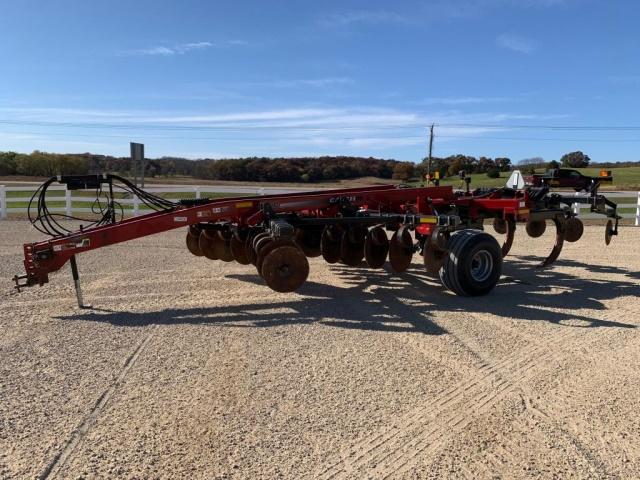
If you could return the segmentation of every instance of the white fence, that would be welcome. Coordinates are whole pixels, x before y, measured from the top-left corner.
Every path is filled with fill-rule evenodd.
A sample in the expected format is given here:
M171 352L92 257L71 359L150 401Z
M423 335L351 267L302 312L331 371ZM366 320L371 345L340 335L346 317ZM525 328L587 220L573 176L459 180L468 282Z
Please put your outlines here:
M634 226L640 226L640 192L635 192L631 191L627 192L608 192L604 191L603 194L609 199L617 203L617 207L619 214L622 218L634 219ZM581 218L586 219L592 219L603 218L602 216L594 213L590 213L590 206L588 205L575 203L572 206L573 212ZM618 198L633 198L637 200L632 203L619 203L615 200ZM625 213L624 212L620 213L621 210L628 210L630 209L635 209L635 212ZM582 213L583 209L586 213Z
M162 194L170 200L177 201L177 197L186 198L205 198L210 195L223 194L235 194L244 196L300 192L310 190L303 187L268 187L218 186L180 186L147 188L146 191L156 194ZM32 192L38 187L30 186L10 186L0 185L0 219L6 219L9 213L22 214L27 214L27 204L31 198ZM59 202L59 206L49 207L50 211L71 215L77 213L88 213L92 211L91 207L74 205L78 203L93 203L93 197L73 196L71 191L67 190L65 186L50 186L48 189L47 202ZM603 192L614 201L618 198L636 198L635 203L618 203L618 209L635 209L635 213L621 213L622 218L634 218L636 226L640 226L640 192ZM148 212L137 196L130 198L117 198L116 201L125 208L126 213L134 215ZM589 213L589 206L575 203L573 207L574 212L582 218L602 218L601 216ZM175 198L169 198L171 193L178 194ZM116 192L122 191L114 187Z
M171 201L177 201L181 198L193 198L198 199L221 194L232 196L248 196L297 192L310 190L308 188L292 187L259 187L231 186L179 186L145 188L145 191L155 194L159 194ZM50 205L59 205L49 207L48 211L70 215L77 213L90 213L93 209L89 206L79 206L78 203L89 204L93 203L95 197L74 195L64 186L57 186L51 185L47 190L46 198ZM28 204L37 186L10 186L0 185L0 219L6 219L9 214L26 214L28 210ZM116 198L115 201L122 206L127 214L138 215L149 211L137 196L125 193L114 184L114 192L124 194L124 198ZM176 194L174 199L168 194Z

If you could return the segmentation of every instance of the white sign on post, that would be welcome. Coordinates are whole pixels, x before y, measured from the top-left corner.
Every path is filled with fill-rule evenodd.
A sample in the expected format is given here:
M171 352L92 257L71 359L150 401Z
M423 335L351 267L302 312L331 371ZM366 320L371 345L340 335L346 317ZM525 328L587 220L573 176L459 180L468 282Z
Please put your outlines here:
M131 167L134 181L134 183L137 187L138 183L138 175L140 175L140 186L144 189L144 173L145 169L144 152L144 144L138 143L130 142L131 159L132 163Z
M514 170L508 180L506 184L507 188L511 188L519 190L524 188L524 180L522 175L519 170Z

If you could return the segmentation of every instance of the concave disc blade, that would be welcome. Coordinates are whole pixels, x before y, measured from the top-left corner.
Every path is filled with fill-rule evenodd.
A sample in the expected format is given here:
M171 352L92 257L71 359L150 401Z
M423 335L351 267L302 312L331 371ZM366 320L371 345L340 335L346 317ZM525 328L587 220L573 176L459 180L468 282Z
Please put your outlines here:
M498 218L494 218L493 223L493 227L495 232L499 234L505 234L507 230L506 221L503 219Z
M295 243L300 247L305 255L310 258L320 256L321 254L321 242L322 230L315 228L298 228L295 232L294 239Z
M537 238L543 235L546 230L546 224L545 220L535 220L533 221L528 221L526 225L526 231L529 236L533 238Z
M212 260L218 260L219 258L216 251L214 238L205 230L200 233L199 242L199 247L205 257Z
M610 244L613 234L613 223L610 219L606 224L605 231L605 244L608 246Z
M364 238L362 242L359 241L359 236L348 229L343 232L343 234L340 245L340 258L341 262L348 266L357 266L361 264L364 257ZM351 239L357 240L355 242Z
M323 231L321 239L321 253L325 261L330 264L337 263L340 259L341 241L334 238L338 235L335 228L331 227L326 227Z
M582 236L584 231L584 226L582 221L577 218L573 217L566 220L565 225L565 240L569 242L575 242L579 240Z
M262 266L262 276L269 287L278 292L292 292L299 288L307 279L309 272L309 264L304 254L298 247L290 245L283 245L273 249L265 257Z
M255 265L258 273L261 275L262 258L263 260L262 252L266 247L274 241L269 234L260 238L254 243L255 248L254 249L256 253L256 261Z
M401 241L398 235L399 230L393 233L390 243L389 250L389 260L393 270L400 273L406 271L411 263L413 254L413 250L405 246L404 242ZM400 233L404 236L403 232Z
M247 256L251 264L256 265L257 259L257 252L255 248L257 242L260 238L269 237L269 234L265 232L259 232L248 237L245 243L245 248Z
M429 242L425 245L423 253L423 260L427 273L432 276L438 276L439 271L443 264L445 259L448 252L435 247L434 245Z
M413 239L410 232L408 226L404 225L397 230L396 234L398 240L402 246L408 249L413 249Z
M269 237L267 241L264 241L260 244L258 252L258 257L256 267L261 275L262 269L262 265L265 258L270 252L276 248L283 246L293 246L298 248L292 240L288 238L280 238L274 239Z
M199 243L199 236L197 237L195 236L189 231L186 236L186 242L187 248L189 252L196 256L203 256L203 252L200 250Z
M215 256L219 259L225 262L229 262L233 260L230 248L228 244L228 240L224 240L222 237L215 232L211 236L212 247Z
M365 249L364 247L365 259L368 266L372 268L379 268L383 266L386 260L389 250L389 242L386 233L382 227L375 227L368 232L365 241Z
M230 240L230 246L231 252L235 261L243 265L247 265L251 263L246 251L245 246L245 240L240 236L233 234Z

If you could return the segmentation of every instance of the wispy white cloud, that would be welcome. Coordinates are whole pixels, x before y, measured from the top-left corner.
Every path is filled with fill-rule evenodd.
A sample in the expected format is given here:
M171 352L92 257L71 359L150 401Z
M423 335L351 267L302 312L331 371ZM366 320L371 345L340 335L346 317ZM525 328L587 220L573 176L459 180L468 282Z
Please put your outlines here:
M411 127L422 128L432 123L450 124L469 123L477 124L486 123L503 123L524 120L546 120L567 118L567 114L548 114L493 112L475 112L471 113L458 111L430 112L373 107L353 107L335 108L331 107L313 108L301 107L234 112L197 113L193 112L138 110L111 110L44 107L1 107L0 112L10 113L12 118L18 122L48 122L89 124L109 126L115 124L135 127L150 125L168 125L234 127L273 127L278 128L315 127L331 129L352 128L360 128L364 130L378 128L406 128Z
M478 17L498 9L510 8L517 9L540 8L551 8L565 5L575 0L430 0L426 2L420 2L409 8L400 3L401 9L372 9L346 10L327 13L318 18L318 24L327 27L346 27L358 25L397 25L404 26L409 25L418 26L427 24L434 21L462 19Z
M436 112L358 106L339 108L326 107L316 108L303 107L232 112L218 112L139 111L54 108L12 108L12 118L26 121L20 126L13 125L14 134L29 133L44 135L51 130L61 142L67 137L122 138L113 142L115 146L130 138L141 138L158 147L164 148L178 140L215 145L218 149L223 144L238 154L255 154L257 148L261 152L278 154L295 151L313 151L317 154L332 153L372 154L396 148L427 145L427 125L437 123L436 135L444 142L462 138L478 138L512 130L514 122L539 121L562 118L566 116L502 112L482 112L468 113L456 111ZM19 139L34 148L43 148L50 143L36 139ZM60 132L55 123L66 125ZM68 142L69 147L81 148L72 142Z
M241 40L228 40L221 42L215 42L204 41L176 44L171 46L161 45L147 48L130 50L123 52L124 55L157 56L166 56L181 55L195 51L200 51L212 48L217 48L243 46L248 44L248 42Z
M500 35L495 39L498 46L520 53L528 54L532 52L536 49L537 45L534 40L514 34L509 34L505 33Z
M318 88L333 87L341 85L349 85L354 83L353 79L349 77L321 77L317 78L297 79L284 79L263 81L251 82L246 82L241 85L254 87L257 86L263 87L284 88L303 88L307 87Z
M616 84L623 85L640 85L640 74L638 75L612 75L608 77L609 81Z
M319 23L324 26L333 27L347 26L353 24L405 24L410 23L410 18L398 12L379 10L359 10L357 11L352 11L328 14L323 16L319 19Z
M297 142L302 145L312 145L318 147L326 147L356 149L387 149L425 144L427 142L426 137L412 136L406 138L380 137L361 136L359 137L344 137L338 138L327 136L310 136Z
M230 46L245 46L249 45L249 42L244 40L236 39L231 39L233 40L228 40L225 42L223 42L223 45Z
M60 107L32 107L0 107L0 112L5 112L11 114L13 118L20 120L56 120L54 121L67 120L74 117L109 118L116 119L129 117L136 114L136 111L97 109L91 109Z
M480 104L495 103L516 101L511 97L485 97L463 96L461 97L432 97L421 100L417 103L424 105L461 105Z
M106 142L102 142L78 140L72 140L68 138L55 137L47 134L33 133L0 132L0 139L5 143L5 147L14 150L28 152L35 150L54 150L62 148L68 150L72 149L84 151L100 148L110 148L114 146Z
M529 7L535 7L542 8L549 7L564 6L568 4L570 0L510 0L515 4L522 6Z
M340 109L318 109L294 108L292 109L287 109L232 113L213 114L203 115L187 115L181 116L172 115L158 116L156 115L133 119L138 122L192 124L196 123L209 125L218 124L223 124L227 126L236 126L237 123L250 122L262 122L266 125L272 125L268 122L287 120L288 121L300 121L306 119L324 118L328 115L335 115L344 111Z

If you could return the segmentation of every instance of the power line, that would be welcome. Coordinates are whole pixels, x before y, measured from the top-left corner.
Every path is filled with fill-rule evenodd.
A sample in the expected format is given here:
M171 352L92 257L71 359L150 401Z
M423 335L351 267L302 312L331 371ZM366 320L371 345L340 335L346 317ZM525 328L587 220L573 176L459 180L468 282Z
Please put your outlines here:
M394 130L413 129L424 129L425 123L383 124L356 124L327 126L283 125L246 124L224 125L180 125L141 123L95 123L61 122L21 120L0 120L0 124L24 126L33 126L65 128L118 129L157 130L168 131L172 130L187 131L221 131L272 130L328 131L361 130L371 130L390 129ZM435 126L447 128L461 128L506 129L556 130L561 131L640 131L640 126L608 125L593 126L585 125L544 125L467 123L442 123L430 122Z
M273 140L277 138L267 136L255 136L251 137L225 136L213 137L191 136L179 136L151 135L147 134L141 136L148 139L188 140L231 140L236 141L241 140L252 141ZM6 133L10 133L28 135L40 135L67 136L89 138L119 138L130 139L132 135L118 135L97 133L93 134L72 133L60 132L33 132L11 131ZM423 139L423 135L405 135L383 136L376 135L375 139ZM367 137L338 137L332 136L331 139L340 140L360 140ZM288 140L304 140L309 137L294 137L290 136L284 138ZM277 139L284 139L281 136Z
M516 125L469 123L443 123L435 125L446 127L473 128L502 129L528 129L551 130L572 130L595 131L640 131L640 126L607 126L603 125L599 126L577 125L569 125L565 126L559 125Z
M86 123L30 121L0 120L0 124L24 126L36 126L58 128L80 128L103 129L148 130L170 131L174 130L183 131L216 131L239 132L250 130L289 130L312 131L374 130L381 129L391 129L395 130L424 128L422 123L398 125L389 124L379 125L366 124L358 125L354 124L346 125L322 126L282 125L271 125L247 124L231 126L217 125L165 125L136 123L132 124Z
M577 142L613 143L626 142L633 143L640 143L640 138L634 139L617 138L607 139L601 139L585 138L581 139L573 138L551 138L529 137L502 137L472 136L448 135L438 135L438 137L443 138L467 139L482 140L498 140L521 141L544 141Z
M454 135L438 134L438 138L465 139L473 140L538 141L581 142L586 143L592 142L599 143L640 143L640 138L635 139L627 138L614 138L610 139L596 138L572 138L528 137L504 137L486 136L479 134L476 136L466 135ZM264 136L260 137L256 136L251 137L245 136L240 137L236 136L223 136L213 137L209 136L205 137L201 136L177 136L155 135L146 134L141 137L148 139L175 140L227 141L258 141L273 140L273 137ZM130 139L132 135L120 135L97 133L88 134L59 132L32 132L13 131L4 133L45 135L65 137L98 138L115 138ZM424 135L404 135L382 136L376 135L375 139L386 140L400 140L407 139L424 140ZM340 137L332 136L331 140L361 140L369 137ZM304 140L308 137L290 137L284 139L293 141L298 140Z

